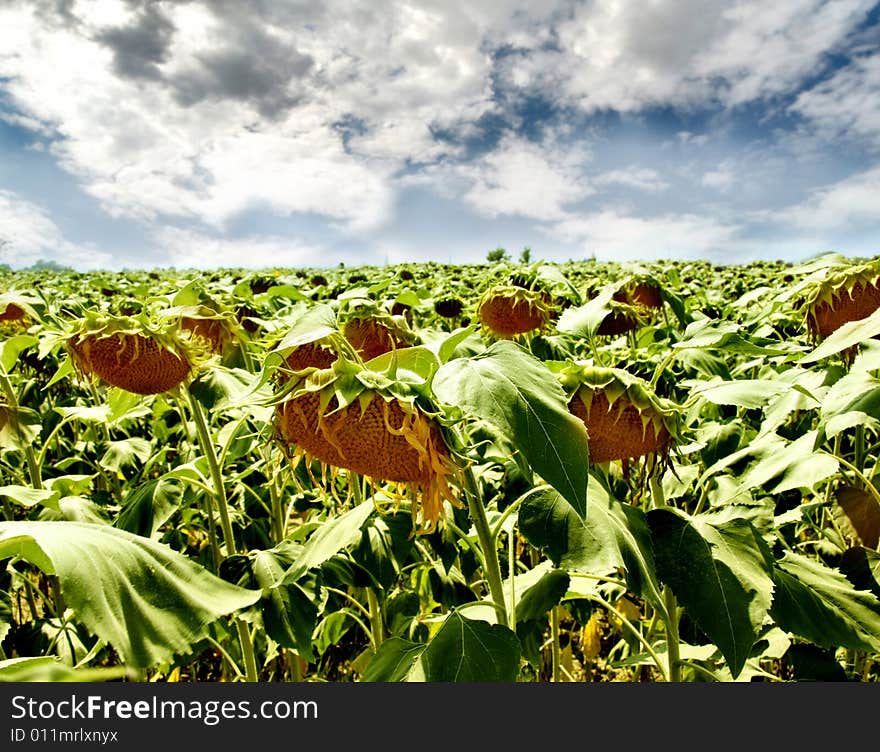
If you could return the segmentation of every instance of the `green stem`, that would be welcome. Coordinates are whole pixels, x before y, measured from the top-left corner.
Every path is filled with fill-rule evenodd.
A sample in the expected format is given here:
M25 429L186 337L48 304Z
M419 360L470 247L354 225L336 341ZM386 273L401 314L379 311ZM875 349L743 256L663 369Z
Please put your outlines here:
M860 472L863 472L864 468L865 450L865 438L864 425L860 424L855 427L855 442L854 463Z
M559 629L559 615L558 606L554 606L550 611L551 645L551 681L559 684L561 676L560 670L561 664L560 638Z
M213 495L218 507L225 545L228 556L237 554L237 548L234 538L229 515L224 481L221 470L205 416L200 404L191 391L186 390L190 408L196 428L200 448L208 464L213 487Z
M651 389L656 389L658 383L661 376L664 372L666 368L674 359L678 353L673 349L657 367L655 370L650 383Z
M515 544L516 539L515 532L512 528L508 536L508 551L510 602L510 612L509 617L511 630L516 632L516 589L515 585L516 567Z
M368 614L370 623L372 639L374 650L378 650L385 640L385 634L381 606L375 591L372 587L367 587L366 591L369 610Z
M40 468L32 445L29 442L24 448L24 452L27 465L30 482L33 487L38 490L43 489ZM17 394L5 370L0 366L0 384L5 394L8 406L14 412L19 406Z
M190 408L196 428L199 444L209 466L213 486L214 496L218 506L226 549L228 556L237 555L237 549L229 516L225 487L221 470L205 416L200 404L188 388L186 391ZM258 673L252 639L247 625L242 619L234 619L245 665L246 682L258 682Z
M681 681L680 647L678 607L676 598L671 588L666 584L663 589L667 643L668 670L667 674L669 682L676 683ZM651 474L650 484L654 507L658 509L666 508L666 504L661 481L656 474Z
M880 492L874 485L857 467L840 457L836 457L839 463L855 474L862 482L866 489L873 497L878 504L880 504Z
M497 552L488 521L479 493L473 469L469 466L464 471L465 493L471 518L478 536L485 564L485 573L494 605L500 624L505 625L509 624L504 595L503 584Z
M668 671L667 666L653 648L650 643L622 612L616 608L610 603L597 595L588 595L588 599L600 605L618 618L625 627L634 635L651 657L664 679L668 682Z

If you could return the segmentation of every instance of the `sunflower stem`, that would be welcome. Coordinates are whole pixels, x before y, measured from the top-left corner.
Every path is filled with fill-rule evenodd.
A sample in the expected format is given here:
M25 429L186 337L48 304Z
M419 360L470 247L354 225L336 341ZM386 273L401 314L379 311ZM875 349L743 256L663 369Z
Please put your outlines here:
M370 623L372 640L375 652L383 644L385 637L382 610L375 588L367 587L366 592L369 609L368 614Z
M864 472L865 448L865 438L864 425L860 424L855 427L855 438L854 464L860 472Z
M43 487L40 469L32 444L28 443L24 448L24 452L27 465L30 482L34 489L41 490ZM4 368L0 365L0 384L5 394L8 406L11 410L15 411L19 406L17 394Z
M665 621L667 641L667 651L668 665L667 678L670 683L677 683L681 681L680 640L678 618L678 605L675 595L669 585L664 585L663 590L663 596L665 611ZM651 473L650 485L655 510L667 507L661 481L657 473Z
M468 466L463 473L464 477L465 493L471 518L477 533L485 564L485 573L491 596L500 624L509 626L509 622L505 602L503 584L495 541L492 536L487 517L480 497L476 480L472 467Z
M554 683L559 683L561 678L561 660L560 639L558 606L554 606L550 611L551 643L551 672L552 670L551 681Z
M208 463L213 486L214 495L220 515L227 556L237 555L237 548L234 538L228 511L226 492L221 469L210 433L205 415L200 404L191 390L187 389L186 393L195 425L200 448ZM248 626L243 620L236 618L235 624L245 666L246 682L258 682L258 674L253 644Z
M234 538L229 515L225 486L221 469L209 430L206 418L200 404L191 391L186 391L190 408L196 428L200 448L208 464L213 487L213 495L218 507L226 550L228 556L237 554L237 547Z

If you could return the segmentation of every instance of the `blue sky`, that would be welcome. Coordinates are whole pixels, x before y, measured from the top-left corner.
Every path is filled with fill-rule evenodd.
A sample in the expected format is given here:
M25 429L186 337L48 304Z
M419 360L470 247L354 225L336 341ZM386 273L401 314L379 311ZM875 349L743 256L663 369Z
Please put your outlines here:
M858 257L880 254L880 3L855 0L574 2L570 0L402 0L391 2L292 0L168 0L5 0L0 7L0 233L6 262L22 267L44 258L80 268L332 266L416 261L475 262L500 245L515 257L527 245L537 259L639 260L704 258L727 264L777 258L797 260L831 250Z

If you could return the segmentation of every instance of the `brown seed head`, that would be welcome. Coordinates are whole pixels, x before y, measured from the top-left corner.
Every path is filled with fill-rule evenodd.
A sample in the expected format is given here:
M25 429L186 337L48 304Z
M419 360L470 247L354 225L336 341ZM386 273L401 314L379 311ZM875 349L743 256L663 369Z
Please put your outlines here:
M22 308L14 303L8 303L3 312L0 312L0 322L19 322L26 318L26 313Z
M670 440L670 434L662 424L657 430L652 421L644 422L641 411L622 395L610 405L604 393L597 391L592 394L592 399L589 409L579 394L575 394L569 405L570 411L584 422L587 428L590 462L601 463L617 460L625 460L665 452Z
M507 338L540 331L545 328L550 318L550 310L545 298L540 293L513 286L492 288L482 298L477 310L477 315L483 326L496 337Z
M407 343L397 336L393 329L377 318L353 318L346 322L343 331L344 335L360 355L365 362L394 349L407 346Z
M191 367L187 360L161 345L149 336L126 332L118 332L105 336L96 333L75 336L67 345L76 367L84 374L97 376L107 383L130 392L144 395L161 393L175 388L189 376Z
M846 323L867 318L880 306L880 286L876 283L857 281L850 287L844 286L835 291L830 300L819 300L808 310L807 323L812 338L826 338Z
M405 407L396 399L389 400L374 394L364 408L360 399L339 410L335 395L322 411L319 392L306 392L279 405L276 411L279 432L284 440L325 464L358 473L374 480L398 482L417 488L422 492L421 504L422 522L432 530L441 516L444 499L457 503L448 483L448 478L455 469L437 425L415 407Z

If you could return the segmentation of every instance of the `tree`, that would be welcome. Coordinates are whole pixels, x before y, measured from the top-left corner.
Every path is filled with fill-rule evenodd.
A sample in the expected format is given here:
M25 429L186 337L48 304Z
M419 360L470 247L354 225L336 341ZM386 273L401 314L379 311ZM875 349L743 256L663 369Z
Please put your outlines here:
M487 253L487 261L494 263L500 262L508 259L509 257L507 250L502 247L499 247L492 250Z
M522 251L520 255L520 262L524 264L530 263L531 259L531 249L529 246L525 246Z

